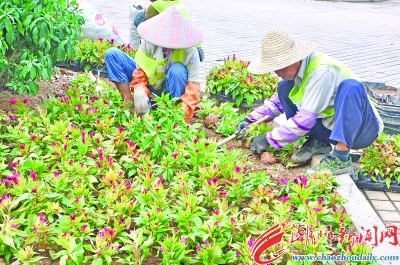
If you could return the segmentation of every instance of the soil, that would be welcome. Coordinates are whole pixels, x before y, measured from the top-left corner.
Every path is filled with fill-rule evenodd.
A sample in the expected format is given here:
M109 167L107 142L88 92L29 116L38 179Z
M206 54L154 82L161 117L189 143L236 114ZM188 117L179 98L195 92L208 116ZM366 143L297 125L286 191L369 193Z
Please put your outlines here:
M231 148L240 149L249 155L249 162L252 164L248 166L244 169L250 172L254 172L265 171L267 175L271 177L272 182L276 184L281 184L279 179L283 177L288 181L297 177L302 177L306 175L306 168L305 166L288 169L283 165L279 163L271 164L265 164L260 161L260 156L252 155L247 147L243 147L241 141L233 140L225 144L226 148L230 147ZM226 138L214 132L212 129L204 128L206 132L206 137L216 140L218 142ZM202 123L201 119L195 117L190 123Z

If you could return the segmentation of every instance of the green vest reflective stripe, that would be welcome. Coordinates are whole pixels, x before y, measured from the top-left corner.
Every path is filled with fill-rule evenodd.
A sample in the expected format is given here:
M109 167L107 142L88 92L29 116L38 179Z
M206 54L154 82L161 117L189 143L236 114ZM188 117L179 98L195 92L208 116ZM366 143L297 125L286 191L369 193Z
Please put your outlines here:
M158 61L154 59L147 56L143 51L139 49L135 56L135 61L139 66L146 74L148 78L148 82L153 88L157 90L161 88L163 83L165 79L165 70L167 59L166 57L162 60ZM172 51L170 57L172 62L177 63L182 63L183 56L185 49L176 49Z
M176 6L175 7L184 17L189 18L189 14L179 0L169 1L163 1L159 0L154 2L151 4L159 13L161 13L166 9L172 6Z
M351 75L350 69L343 63L325 55L322 53L320 53L312 59L307 67L304 77L301 84L299 89L295 85L289 93L289 97L293 103L297 105L301 103L304 95L304 88L308 80L309 75L313 70L319 66L324 65L330 65L336 68L340 68L345 74L345 79L349 79ZM333 107L324 110L322 113L325 117L334 116L334 111Z

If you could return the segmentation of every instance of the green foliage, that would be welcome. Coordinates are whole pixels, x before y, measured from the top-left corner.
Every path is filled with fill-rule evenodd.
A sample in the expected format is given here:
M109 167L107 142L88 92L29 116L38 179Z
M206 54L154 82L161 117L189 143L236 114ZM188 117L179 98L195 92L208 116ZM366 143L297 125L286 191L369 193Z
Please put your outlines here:
M76 59L80 64L84 65L88 64L98 66L104 65L104 60L105 52L110 48L114 47L114 40L107 40L100 38L97 40L93 40L86 38L84 38L77 42L76 52L69 57L69 59ZM136 49L132 49L129 45L122 44L122 45L116 47L128 54L131 58L135 58Z
M197 117L204 118L208 116L213 114L218 117L218 122L212 126L215 131L223 136L228 136L233 134L235 129L235 125L245 118L247 114L245 113L239 114L237 108L234 108L234 103L226 102L219 105L221 106L217 106L215 101L213 99L209 99L206 95L200 101L200 110L196 114Z
M0 146L5 146L0 153L1 168L0 173L0 254L8 263L38 263L44 250L48 250L52 258L61 264L141 264L147 256L157 253L163 264L195 263L200 264L246 263L253 264L249 247L256 237L276 223L283 223L288 237L294 230L293 223L306 222L324 229L331 224L335 230L341 225L349 229L349 219L342 207L344 200L334 191L337 186L333 175L314 175L307 179L301 178L287 184L278 194L265 172L248 173L246 155L239 149L217 149L214 141L207 139L199 124L186 125L180 105L165 95L155 98L157 108L142 116L137 116L124 106L119 93L91 74L80 74L59 98L50 98L43 107L32 110L22 102L13 99L10 103L15 104L16 113L4 113L0 118ZM316 246L290 245L291 250L297 248L306 254L327 248L328 244L325 238ZM289 256L283 259L280 264L287 264Z
M50 80L52 73L53 64L57 61L61 61L65 59L74 52L75 43L79 36L81 31L80 26L85 22L77 8L76 0L69 1L65 0L57 1L43 0L16 0L14 1L0 1L0 87L5 85L21 93L36 94L39 89L35 81L40 80Z
M223 92L226 95L230 95L235 100L236 106L239 106L244 99L248 105L251 106L255 100L262 100L271 96L276 90L279 79L268 73L259 75L254 75L248 72L247 66L250 63L236 59L234 54L231 59L229 56L225 59L223 65L215 66L207 77L206 81L206 85L210 93L214 94Z
M387 187L389 188L392 181L397 181L395 182L400 183L400 135L393 135L391 136L384 133L380 133L382 134L375 140L373 144L364 149L359 160L360 165L359 170L365 174L371 176L372 179L376 181L376 176L384 177Z

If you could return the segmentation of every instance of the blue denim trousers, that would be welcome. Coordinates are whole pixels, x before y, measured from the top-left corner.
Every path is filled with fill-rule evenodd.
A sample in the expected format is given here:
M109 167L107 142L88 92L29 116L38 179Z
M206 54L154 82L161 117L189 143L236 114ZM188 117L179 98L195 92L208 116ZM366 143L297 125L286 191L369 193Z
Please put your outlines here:
M378 136L379 125L370 103L363 85L357 80L349 79L341 82L338 88L334 101L334 116L335 122L331 131L322 124L322 118L318 118L317 122L308 134L309 138L317 140L322 143L331 143L335 145L338 142L342 142L352 149L360 149L369 146ZM284 109L287 120L294 116L298 110L295 104L289 99L289 93L294 85L294 81L282 80L278 85L278 95Z
M122 51L114 47L107 50L105 54L105 62L107 69L109 81L116 82L128 84L132 81L132 74L137 66L135 60ZM153 94L159 95L163 92L166 94L170 94L170 97L181 97L185 91L185 87L187 82L188 77L188 73L186 67L179 63L173 63L169 68L166 75L166 78L163 83L161 88L157 90L148 84L148 87Z

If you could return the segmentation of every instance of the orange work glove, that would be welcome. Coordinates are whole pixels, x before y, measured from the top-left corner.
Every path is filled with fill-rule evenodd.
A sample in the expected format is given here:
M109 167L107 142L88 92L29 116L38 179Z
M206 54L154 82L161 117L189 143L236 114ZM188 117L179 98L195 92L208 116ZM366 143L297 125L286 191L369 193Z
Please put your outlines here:
M194 110L198 107L198 103L200 95L200 83L196 82L187 82L185 89L185 93L181 96L182 106L182 110L185 115L186 115L185 122L188 123L193 118L194 114Z
M142 114L147 113L150 109L151 105L150 104L150 91L147 87L147 85L148 79L146 74L142 69L138 68L136 68L132 74L132 82L130 83L130 87L131 89L134 93L134 102L135 112L138 114Z

